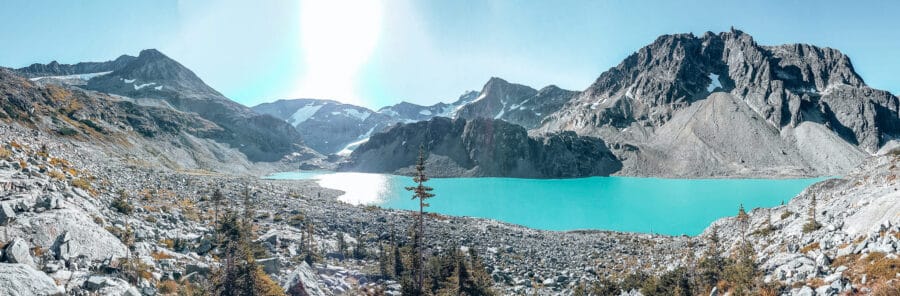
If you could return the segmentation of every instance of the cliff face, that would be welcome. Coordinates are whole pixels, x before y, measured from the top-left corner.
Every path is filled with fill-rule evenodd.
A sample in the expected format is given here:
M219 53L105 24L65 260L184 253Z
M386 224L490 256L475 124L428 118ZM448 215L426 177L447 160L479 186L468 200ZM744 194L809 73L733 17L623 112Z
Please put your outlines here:
M496 176L541 178L562 177L578 177L610 174L620 169L620 164L608 150L603 141L597 138L576 136L573 132L554 133L531 138L524 128L500 120L482 119L468 120L437 117L432 120L408 124L399 124L383 133L376 134L352 153L348 162L342 165L342 170L411 174L420 146L424 147L428 155L429 170L435 177L466 176Z
M806 45L760 46L746 33L734 31L696 36L691 34L665 35L630 56L617 66L605 72L589 87L547 118L538 131L572 130L579 134L601 137L615 147L630 147L613 151L626 162L623 174L683 176L760 175L774 172L783 175L825 175L844 172L858 165L864 156L874 152L890 140L900 137L900 101L890 93L869 88L853 69L848 57L837 50ZM782 165L774 167L750 160L779 159ZM749 151L743 148L749 144L780 148ZM726 100L733 108L711 107ZM665 163L678 162L691 165L668 167Z

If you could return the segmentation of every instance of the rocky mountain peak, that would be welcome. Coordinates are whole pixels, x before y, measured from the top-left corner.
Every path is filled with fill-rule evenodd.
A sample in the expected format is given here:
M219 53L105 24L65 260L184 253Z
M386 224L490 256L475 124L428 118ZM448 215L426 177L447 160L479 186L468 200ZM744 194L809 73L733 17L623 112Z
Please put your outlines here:
M139 54L139 58L169 58L156 49L143 49L145 50L141 50Z

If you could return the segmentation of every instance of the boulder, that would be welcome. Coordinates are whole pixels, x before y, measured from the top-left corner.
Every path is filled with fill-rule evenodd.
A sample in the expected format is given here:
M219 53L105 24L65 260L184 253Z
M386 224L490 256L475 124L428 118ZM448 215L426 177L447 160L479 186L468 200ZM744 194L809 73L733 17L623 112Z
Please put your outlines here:
M299 293L291 293L292 291L296 291L302 289L308 296L323 296L327 295L323 289L319 285L319 280L317 275L307 263L303 262L292 272L286 277L286 281L282 285L285 292L292 296L297 295L304 295Z
M190 274L195 272L199 274L204 275L208 274L210 271L210 266L207 264L202 263L198 263L196 264L187 264L185 269L185 273Z
M60 257L73 258L83 256L91 261L100 261L112 258L121 258L127 255L127 249L120 240L92 220L88 214L78 209L70 208L49 211L32 216L20 217L8 227L10 236L28 236L36 246L56 251Z
M36 265L30 253L30 248L27 242L20 238L16 237L7 245L6 250L6 258L9 263L15 263L24 264L33 268L37 266Z
M12 264L0 263L0 295L15 295L19 296L42 295L63 295L65 291L56 285L53 279L41 272L29 266L22 264Z
M261 259L257 260L257 264L261 265L263 267L263 271L267 273L268 274L277 274L279 271L281 266L280 261L277 257L273 257L269 258Z
M15 218L15 213L12 208L8 203L0 203L0 225L5 225Z
M84 283L84 287L89 290L92 291L96 291L102 288L106 285L107 278L102 276L90 276Z

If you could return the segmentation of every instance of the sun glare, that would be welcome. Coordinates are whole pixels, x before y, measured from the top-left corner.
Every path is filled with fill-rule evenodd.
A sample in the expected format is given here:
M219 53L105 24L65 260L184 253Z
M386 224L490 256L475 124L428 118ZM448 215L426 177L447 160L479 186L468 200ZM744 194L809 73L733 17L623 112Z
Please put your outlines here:
M358 80L362 69L374 51L380 34L382 21L382 4L376 0L352 1L316 1L306 0L301 4L300 27L300 39L305 68L297 91L298 96L325 99L334 99L348 103L361 104L362 98L358 92Z

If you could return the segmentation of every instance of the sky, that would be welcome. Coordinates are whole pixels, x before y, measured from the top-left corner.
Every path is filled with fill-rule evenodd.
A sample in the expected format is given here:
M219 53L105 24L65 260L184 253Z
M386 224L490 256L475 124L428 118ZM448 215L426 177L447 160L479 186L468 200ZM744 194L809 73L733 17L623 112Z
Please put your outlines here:
M662 34L728 31L732 26L752 35L759 44L805 43L836 48L850 56L856 70L870 86L900 94L900 30L895 19L900 1L718 1L696 0L674 1L571 1L458 0L450 1L380 0L278 0L256 1L218 0L132 0L128 1L4 0L0 4L0 66L21 67L32 63L96 61L112 60L122 54L136 55L141 49L156 48L194 71L208 84L237 102L250 106L279 99L302 98L330 99L376 108L404 101L422 104L452 101L467 90L478 90L492 76L538 88L552 84L572 90L585 90L601 73Z

